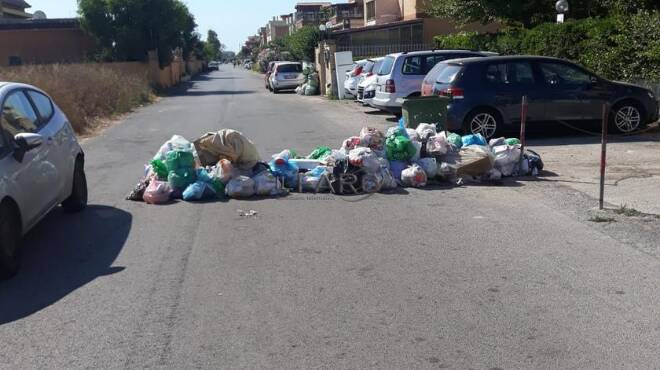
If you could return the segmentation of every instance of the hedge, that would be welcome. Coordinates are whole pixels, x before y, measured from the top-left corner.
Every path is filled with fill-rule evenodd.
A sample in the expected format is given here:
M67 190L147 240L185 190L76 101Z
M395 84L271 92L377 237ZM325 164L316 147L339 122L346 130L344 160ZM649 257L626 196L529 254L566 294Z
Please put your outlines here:
M530 29L516 28L508 28L494 34L483 34L464 32L443 36L436 36L435 40L437 48L454 49L489 50L505 55L542 55L568 59L578 63L604 77L615 80L660 82L660 12L640 12L635 15L617 16L606 18L591 18L569 21L562 24L546 23Z

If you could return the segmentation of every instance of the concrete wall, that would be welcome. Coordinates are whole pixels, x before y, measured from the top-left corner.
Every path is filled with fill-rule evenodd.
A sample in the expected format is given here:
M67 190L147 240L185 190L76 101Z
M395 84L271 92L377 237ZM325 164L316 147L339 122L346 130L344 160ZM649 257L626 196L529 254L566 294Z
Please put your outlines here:
M424 8L424 0L398 0L401 11L402 20L411 20L416 19L422 16Z
M401 19L401 10L399 0L374 0L372 1L365 1L364 9L365 17L365 25L374 25L388 23L397 21ZM375 2L375 19L370 21L367 17L367 5L372 2Z
M50 29L46 30L34 29L24 29L22 30L0 30L0 66L9 66L9 60L11 56L19 57L23 64L69 63L83 62L88 53L94 50L95 42L79 29Z

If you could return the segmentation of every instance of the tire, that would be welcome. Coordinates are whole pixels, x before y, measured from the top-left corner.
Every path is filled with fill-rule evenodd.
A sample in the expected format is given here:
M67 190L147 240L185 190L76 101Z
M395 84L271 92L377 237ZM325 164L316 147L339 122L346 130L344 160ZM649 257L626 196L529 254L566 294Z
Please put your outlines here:
M281 91L280 90L276 88L272 88L272 90L270 90L274 93L272 94L277 94Z
M62 206L67 213L81 212L87 205L88 197L88 193L86 177L84 170L84 161L81 159L77 159L76 162L74 172L72 192L70 196L62 204Z
M0 280L5 280L14 276L18 271L20 260L20 250L21 228L18 216L13 207L5 203L0 206Z
M469 114L464 121L464 134L475 134L479 133L488 140L496 136L502 129L502 120L497 112L490 109L478 109Z
M612 129L621 134L628 134L644 128L646 124L643 110L640 107L637 103L630 101L616 104L610 113L609 123L611 128Z

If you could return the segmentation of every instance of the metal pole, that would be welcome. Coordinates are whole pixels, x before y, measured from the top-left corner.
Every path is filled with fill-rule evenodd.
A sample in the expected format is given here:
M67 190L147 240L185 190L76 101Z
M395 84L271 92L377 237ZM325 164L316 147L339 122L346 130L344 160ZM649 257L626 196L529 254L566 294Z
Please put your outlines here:
M610 110L609 103L605 103L603 106L602 121L601 159L600 170L600 188L599 207L600 211L604 209L604 201L605 179L606 170L607 154L607 140L608 132L609 110Z
M528 111L528 99L526 95L522 96L521 119L520 136L521 148L521 152L519 164L519 171L523 170L522 169L522 165L524 158L524 154L526 143L526 123Z

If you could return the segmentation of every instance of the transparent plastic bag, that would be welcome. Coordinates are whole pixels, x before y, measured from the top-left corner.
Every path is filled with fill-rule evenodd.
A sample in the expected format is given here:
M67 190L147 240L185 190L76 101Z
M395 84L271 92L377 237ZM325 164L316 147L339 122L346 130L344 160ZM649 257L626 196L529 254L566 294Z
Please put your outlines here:
M275 176L269 171L263 171L252 178L255 183L255 194L261 196L275 196L281 194L281 188L280 184Z
M421 123L416 129L417 134L421 140L425 140L437 134L436 127L436 125L432 124L425 123Z
M193 144L185 138L179 135L173 135L172 138L164 143L156 154L153 159L158 160L165 161L167 154L171 151L180 151L193 153L196 158L196 151Z
M350 151L348 158L351 165L364 169L368 173L373 173L377 172L380 168L380 162L378 158L374 152L370 148L360 147Z
M436 177L438 173L438 169L437 160L434 158L422 158L416 161L416 163L424 170L427 175L428 178L431 179Z
M428 179L425 171L417 164L413 164L413 165L403 170L401 177L402 182L404 186L413 187L422 187L426 186Z
M143 197L144 201L149 204L164 204L169 202L171 198L172 190L170 186L167 182L154 180L150 182L145 191Z
M447 138L443 135L437 135L430 137L426 144L426 150L429 155L439 156L445 154L450 150L448 141L447 143Z
M225 189L227 196L234 198L247 198L251 197L255 195L255 181L249 177L243 176L239 176L229 181Z
M398 183L394 177L394 176L391 171L387 168L381 168L380 174L382 178L381 186L380 190L383 191L392 190L397 188L398 187Z

